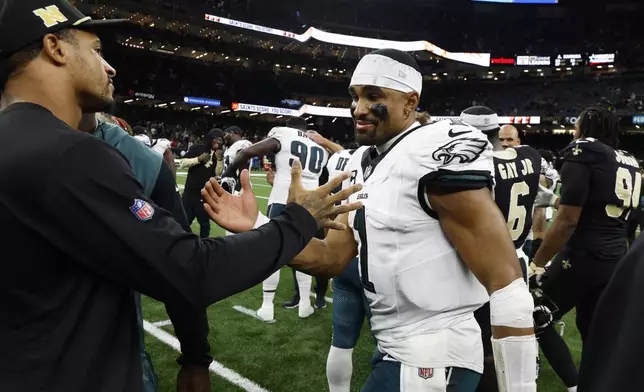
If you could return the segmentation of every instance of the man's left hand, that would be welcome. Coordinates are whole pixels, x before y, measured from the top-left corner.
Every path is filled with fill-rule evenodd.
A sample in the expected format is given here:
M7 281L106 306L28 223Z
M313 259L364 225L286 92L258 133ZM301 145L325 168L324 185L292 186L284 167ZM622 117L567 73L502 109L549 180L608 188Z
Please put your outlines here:
M189 365L185 365L180 370L177 380L177 392L211 392L211 382L210 373L208 367Z
M231 232L236 233L249 231L253 229L258 217L259 210L257 202L250 183L250 176L248 170L243 170L240 177L242 188L241 194L237 195L233 195L225 191L222 187L216 180L210 179L206 184L205 188L201 191L204 203L204 207L210 218L221 227Z

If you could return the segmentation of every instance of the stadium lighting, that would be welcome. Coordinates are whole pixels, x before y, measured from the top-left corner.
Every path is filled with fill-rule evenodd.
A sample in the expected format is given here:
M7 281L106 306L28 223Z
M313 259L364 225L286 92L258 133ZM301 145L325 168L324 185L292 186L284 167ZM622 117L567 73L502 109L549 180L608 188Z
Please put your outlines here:
M335 122L337 119L337 117L333 119L332 122L332 123L336 123Z
M638 125L635 126L637 127L635 128L640 129L640 126Z
M313 71L317 71L317 68L313 68Z
M530 70L526 69L525 68L524 73L528 73L529 71Z
M275 118L278 119L279 119L283 117L284 116L280 115Z
M569 67L566 68L567 71L571 71L573 69Z
M129 103L135 101L132 99L127 99L129 100L125 100L124 103Z
M225 111L221 111L220 114L223 114L231 112L231 110L223 110Z
M505 71L500 71L501 74L505 74Z
M436 73L432 73L432 76L437 76L437 74Z
M556 68L556 71L561 71L561 68Z
M201 109L201 107L194 107L196 108L191 108L191 111L193 111Z
M255 116L259 114L260 113L252 113L248 116Z
M304 67L302 67L301 70L304 71L307 69Z
M173 105L177 102L173 101L169 103L171 104L169 105Z
M195 54L196 52L196 50L192 50L192 54Z
M489 71L488 74L491 75L494 73L491 71Z
M226 55L225 60L228 60L229 58L229 56L227 56Z
M287 69L291 69L292 67L289 65L287 65Z
M600 65L599 66L598 64L597 69L601 69L604 67Z
M497 81L498 79L498 77L494 77L494 80Z
M447 76L449 74L447 73L443 73L444 76Z
M537 72L542 72L542 69L537 69Z
M565 128L565 126L563 125L561 125L561 128Z
M273 49L273 46L271 46L270 49Z
M328 70L328 73L332 73L333 71L332 70Z
M167 106L167 103L164 103L157 105L157 107L163 107Z
M531 125L528 124L527 127L530 128L531 128Z
M331 106L330 102L328 105L327 103L327 107L330 107Z
M275 64L275 67L279 68L280 66L280 64Z
M614 68L614 66L612 65L608 65L608 68Z
M239 58L238 57L236 61L238 62L242 59Z

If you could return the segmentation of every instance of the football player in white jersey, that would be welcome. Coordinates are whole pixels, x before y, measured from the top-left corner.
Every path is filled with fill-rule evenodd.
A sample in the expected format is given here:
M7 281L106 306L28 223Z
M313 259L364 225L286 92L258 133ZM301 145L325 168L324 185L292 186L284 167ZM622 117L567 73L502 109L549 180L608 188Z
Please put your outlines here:
M307 189L314 189L318 187L320 179L328 160L328 152L306 136L306 121L298 117L293 117L287 121L286 127L275 127L268 134L266 139L240 151L221 177L227 177L244 167L251 158L274 154L276 167L272 190L269 197L267 214L269 218L279 215L286 205L291 178L291 165L294 158L300 159L302 167L302 184ZM256 314L263 320L267 322L274 322L274 299L277 287L279 283L280 272L279 270L263 282L263 302ZM298 314L300 318L307 318L314 312L310 298L312 277L297 271L296 278L299 294Z
M372 313L371 325L378 344L378 354L362 392L387 391L475 391L483 368L483 354L480 329L472 313L489 299L493 337L492 343L501 391L535 392L537 346L533 329L533 300L522 277L516 253L504 219L492 198L493 174L492 149L485 134L472 127L447 120L421 126L414 118L422 87L422 76L413 57L407 53L392 49L381 49L362 57L353 75L350 88L356 140L363 146L356 151L346 167L353 175L348 183L363 184L363 190L350 197L350 202L361 201L363 208L337 217L335 221L346 226L346 230L330 230L323 241L314 239L290 265L313 274L337 275L359 254L361 279ZM258 217L239 213L236 220L226 215L227 223L250 229ZM222 221L214 213L211 218Z
M352 354L360 335L365 318L369 319L371 315L359 275L359 262L356 256L341 274L333 279L333 305L332 328L332 342L327 359L326 370L329 392L349 392L350 388L352 372ZM341 146L325 138L314 131L307 131L309 137L328 150L332 154L327 165L330 178L343 173L346 169L348 163L355 150L346 150Z
M250 162L240 169L236 171L228 170L232 162L234 162L239 152L244 149L249 147L253 144L244 138L244 131L240 128L236 126L232 126L225 129L225 137L226 149L224 152L223 157L224 165L222 175L222 181L226 178L231 178L235 179L235 186L233 190L238 192L241 190L241 185L239 181L239 173L242 169L247 167L250 171Z

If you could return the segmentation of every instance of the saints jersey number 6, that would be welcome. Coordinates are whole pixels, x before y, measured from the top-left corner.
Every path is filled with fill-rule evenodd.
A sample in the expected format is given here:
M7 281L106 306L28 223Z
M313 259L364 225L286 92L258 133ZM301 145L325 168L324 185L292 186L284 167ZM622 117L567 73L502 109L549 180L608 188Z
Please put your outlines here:
M515 241L523 234L527 212L526 207L519 204L519 197L529 195L530 193L530 189L527 183L525 181L513 184L510 194L510 201L508 215L507 226L513 241Z

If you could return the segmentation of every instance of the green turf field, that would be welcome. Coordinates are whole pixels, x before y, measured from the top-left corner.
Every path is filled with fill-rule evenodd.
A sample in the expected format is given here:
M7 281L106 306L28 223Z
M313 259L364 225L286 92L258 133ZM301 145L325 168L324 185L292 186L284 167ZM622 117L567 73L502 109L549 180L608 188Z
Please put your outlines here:
M305 392L319 392L327 390L325 370L326 358L331 339L331 304L304 321L298 318L297 309L285 310L280 305L292 295L292 276L290 270L282 270L281 280L276 299L275 324L266 324L232 307L239 306L255 311L261 304L262 292L261 285L209 307L210 334L209 339L216 363L212 367L212 390L218 392L240 391ZM144 319L151 323L161 323L160 326L148 325L149 332L146 336L146 343L160 379L159 392L174 392L176 388L175 380L179 368L175 361L179 353L172 348L172 326L162 323L169 319L162 304L149 298L143 298ZM368 375L370 361L374 346L366 325L354 354L354 371L351 391L358 391ZM547 392L566 391L564 386L544 359L537 390ZM580 337L574 325L574 312L565 317L565 338L577 362L580 358L581 346ZM252 176L254 188L261 209L265 211L270 188L263 176ZM211 235L216 236L223 235L224 231L213 223ZM176 179L181 186L185 181L185 172ZM198 232L197 221L192 225L193 231Z

